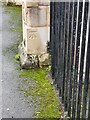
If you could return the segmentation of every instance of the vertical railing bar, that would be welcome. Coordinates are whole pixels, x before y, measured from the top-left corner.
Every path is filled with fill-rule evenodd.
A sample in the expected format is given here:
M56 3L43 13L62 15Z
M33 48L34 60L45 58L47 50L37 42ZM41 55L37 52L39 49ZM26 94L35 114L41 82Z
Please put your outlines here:
M90 13L89 16L89 30L88 41L89 39L88 44L88 52L86 53L88 53L87 57L88 61L88 66L89 68L88 67L89 71L89 81L88 88L89 86L88 93L89 100L88 103L89 103L88 106L88 119L90 119ZM90 12L90 6L89 8L89 14ZM90 0L89 1L89 7L90 5Z
M83 0L83 6L82 19L82 24L81 22L82 26L81 24L81 29L80 42L80 46L79 59L79 66L80 66L81 59L81 55L82 45L82 41L83 29L84 16L85 3L85 0ZM80 67L79 67L78 72L80 71ZM79 77L79 76L78 75L78 77Z
M53 80L55 77L55 69L54 71L55 67L54 52L54 2L50 2L50 39L51 47L50 45L51 51L51 59L52 67L51 65L52 75Z
M71 83L72 79L72 67L73 63L72 59L73 55L72 57L72 51L73 43L72 45L73 41L73 26L74 28L73 24L74 12L74 2L73 0L72 9L73 7L72 14L72 23L71 32L72 30L71 38L71 42L70 53L71 51L70 56L70 72L69 70L70 74L69 72L70 76L70 81L69 94L69 99L68 110L68 114L70 117L71 113L71 106L72 92L72 81Z
M57 3L55 2L53 2L54 6L53 4L54 10L54 24L53 22L54 26L54 56L53 54L54 60L53 58L54 62L54 76L55 80L54 83L56 84L57 83L56 79L57 75L57 5L56 7ZM52 14L53 14L53 13L52 12Z
M55 59L56 61L55 56L55 3L53 1L54 6L53 4L54 14L54 18L53 16L54 20L53 23L54 32L53 30L54 38L54 51L53 49L54 52L53 57L54 55L53 59L54 57L53 61L54 59L54 80L55 78Z
M77 73L78 75L78 69L79 65L78 67L79 57L79 52L80 40L81 26L81 24L80 24L82 21L82 7L83 5L82 4L84 3L79 1L79 12L78 25L78 30L77 34L78 32L77 37L77 41L78 39L77 44L78 49L75 50L77 50L76 54L77 52L76 56L77 54L76 61L76 68L74 70L74 79L75 79L77 83L76 88L77 86L77 93L76 100L77 102L78 97L77 99L78 95L78 78L77 80L78 76ZM77 107L78 107L76 102L76 112L77 114ZM74 115L76 116L76 114Z
M66 17L65 12L65 2L62 2L62 29L61 27L62 31L62 39L61 37L62 43L62 70L61 74L62 78L62 83L61 90L62 102L63 104L63 100L64 90L63 91L64 86L63 75L64 61L64 33L65 29L64 31L65 27L65 15Z
M64 44L63 48L64 46L63 53L63 79L62 92L62 103L64 103L64 92L65 80L65 49L64 51L65 47L65 31L66 19L66 2L65 5L65 9L64 7L65 11L64 22L64 37L63 42Z
M53 21L53 28L54 28L53 32L54 36L53 41L54 39L54 45L53 52L54 52L53 56L54 60L53 58L54 62L54 79L55 81L56 70L55 72L56 59L55 53L56 49L56 40L55 36L56 38L55 33L55 2L53 2L54 15L52 12L54 20Z
M90 119L90 99L89 97L89 101L88 110L88 120Z
M67 24L67 30L68 30L66 34L67 34L67 38L66 39L67 43L66 50L66 79L65 83L66 81L65 94L65 111L67 111L68 97L68 77L69 69L68 71L69 59L69 51L68 53L69 46L70 42L69 44L69 38L68 40L69 36L69 26L70 20L69 22L70 18L70 2L68 2L68 11L67 9L68 15L67 14L68 19L67 17L67 22L68 26Z
M59 71L58 76L59 74L58 78L60 81L59 85L60 84L59 96L61 96L62 82L62 73L61 75L62 71L62 57L63 59L62 52L62 41L63 43L62 39L63 41L62 37L63 31L62 25L63 17L62 18L63 10L63 4L64 3L60 2L61 6L59 7L61 8L60 11L61 15L60 13L60 24L59 29L60 33L59 38L60 42L59 47L59 65L58 69L59 67L58 73Z
M58 50L57 52L58 48L58 43L57 45L58 40L58 36L57 25L58 27L57 23L58 25L57 20L57 2L55 2L55 17L54 15L55 19L55 24L54 22L55 28L55 80L54 85L55 83L57 87L57 69L58 65L57 67L58 54Z
M88 47L89 38L88 35L89 37L89 32L90 26L89 22L90 18L90 5L88 1L89 7L87 8L89 8L88 12L87 25L86 39L85 50L84 63L84 68L83 72L85 73L86 70L85 78L83 79L85 79L84 82L84 90L83 94L84 92L83 99L83 105L82 114L82 118L86 118L86 113L87 99L88 94L89 80L89 70L86 69L89 69L88 64L89 66L88 61L89 63L88 59L89 53L88 54L89 50L88 52L89 47L88 49L89 45Z
M71 63L70 65L71 61L70 59L71 57L71 36L72 28L71 30L72 26L72 10L73 2L70 2L70 14L69 23L69 27L68 40L68 69L67 73L68 85L68 93L67 97L68 99L67 100L68 104L67 109L68 111L69 101L70 103L69 98L69 94L70 90L69 92L70 84L70 69Z
M67 43L68 43L67 39L68 25L68 11L69 7L68 9L69 5L69 2L66 2L66 19L65 23L66 21L65 28L65 42L64 55L64 100L65 112L66 110L66 101L67 103L66 98L66 89L67 85L66 82L67 84L66 77L67 73L66 75L67 71Z
M69 16L70 14L69 19L69 25L68 38L68 60L67 71L68 69L67 73L68 85L68 89L70 86L70 64L71 66L70 62L71 50L70 52L71 48L70 47L71 41L70 36L71 38L71 33L72 21L71 23L72 19L72 6L73 2L70 2L70 9L69 13L70 11ZM69 105L69 89L66 91L68 91L67 94L68 92L67 97L67 101ZM68 107L68 106L67 105L67 107Z
M57 65L58 68L57 73L58 71L57 79L58 79L57 83L58 81L57 86L57 90L58 88L60 93L61 89L60 91L61 88L61 74L60 76L61 70L61 53L60 55L61 51L60 48L61 50L61 38L60 40L61 36L61 31L62 33L61 24L61 14L62 8L61 10L62 6L62 2L58 2L58 12L57 10L58 14L58 22L59 20L58 27L58 67Z
M82 64L83 56L83 52L82 54L83 50L83 47L81 46L85 45L82 43L84 42L83 35L84 21L84 16L85 4L85 0L83 1L83 5L82 18L82 24L81 29L80 42L80 46L79 59L79 65L78 69L80 73L79 74L79 83L78 96L78 102L77 106L78 104L77 111L77 118L80 119L81 105L82 89L82 81L83 71L82 73L83 69L82 71L83 67L83 62Z
M75 48L74 53L75 57L74 60L74 64L75 66L76 58L76 52L77 40L77 34L78 28L78 24L79 12L79 0L78 1L77 11L76 24L76 30L75 34L76 32L75 37Z
M58 13L57 15L58 11L58 7L57 9L58 3L58 2L53 3L55 4L55 83L57 86L58 82L57 84L58 80L57 78L58 74L58 38L59 40L58 35Z
M59 67L58 63L59 59L58 61L59 57L59 51L58 53L59 45L59 30L58 29L60 20L59 22L58 12L59 14L59 8L58 10L59 6L58 8L59 4L58 2L57 6L57 9L56 14L57 12L56 16L57 14L57 32L56 30L57 34L57 73L56 77L57 89L58 89L59 80L58 77L58 65Z
M64 9L65 11L64 6L64 2L62 2L62 18L61 16L62 20L62 25L61 23L62 27L61 25L62 33L64 33ZM62 34L60 40L61 38L62 44L62 68L63 68L63 45L64 47L63 42L64 34ZM63 84L63 79L62 79L61 92L61 98L63 94L62 92ZM62 69L61 74L62 77L62 71L64 70ZM61 61L60 60L60 62L61 62Z
M68 113L69 116L71 116L71 107L72 103L71 105L72 101L72 96L73 82L73 69L74 55L74 49L75 39L74 41L75 37L74 39L74 33L75 35L74 30L73 32L72 36L73 34L72 39L72 47L71 45L72 51L71 61L70 72L71 70L70 77L70 83L71 81L70 86L70 91L69 98L70 96L69 100ZM76 19L74 19L78 16L75 15L77 10L76 6L76 2L74 2L74 17L73 26L73 30L75 29L76 31L76 21L75 23Z
M74 57L75 55L74 60L74 67L75 65L74 74L74 86L73 90L74 88L73 97L72 110L72 118L75 119L76 103L77 89L77 72L76 74L78 67L78 54L77 56L78 52L78 43L76 42L78 42L77 38L78 26L79 12L79 0L78 0L77 7L77 11L76 24L76 30L75 34L76 32L75 36L75 40L74 53Z

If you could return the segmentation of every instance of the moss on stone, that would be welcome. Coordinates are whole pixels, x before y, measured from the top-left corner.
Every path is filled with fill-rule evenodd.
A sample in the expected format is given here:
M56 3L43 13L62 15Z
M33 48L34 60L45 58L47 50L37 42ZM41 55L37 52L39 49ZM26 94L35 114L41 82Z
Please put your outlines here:
M20 59L20 55L18 53L15 55L15 58L18 62Z
M22 73L20 74L19 75L20 78L25 78L22 82L23 85L27 85L28 86L26 90L24 87L20 86L19 85L19 90L23 92L27 99L29 96L33 96L32 97L34 101L39 107L37 111L34 115L39 118L60 118L61 113L61 109L59 99L57 97L56 92L53 85L50 83L49 79L46 78L47 71L42 69L37 69L33 70L22 70ZM32 80L33 81L35 85L29 84Z

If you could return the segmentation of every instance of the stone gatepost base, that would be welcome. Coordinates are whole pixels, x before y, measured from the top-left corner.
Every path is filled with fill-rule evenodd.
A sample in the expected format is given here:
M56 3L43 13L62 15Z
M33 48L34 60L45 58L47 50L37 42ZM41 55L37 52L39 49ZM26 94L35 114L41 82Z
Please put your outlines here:
M19 46L20 61L21 68L26 69L38 68L39 67L40 68L48 66L51 64L50 54L49 53L45 53L37 55L33 54L27 54L26 50L25 52L23 41Z
M22 18L23 34L23 39L22 43L19 47L20 55L20 59L22 68L28 69L31 68L41 67L50 65L50 56L47 50L47 44L50 40L50 4L49 0L47 1L49 2L41 2L41 0L35 1L36 0L32 0L26 1L28 0L22 0Z

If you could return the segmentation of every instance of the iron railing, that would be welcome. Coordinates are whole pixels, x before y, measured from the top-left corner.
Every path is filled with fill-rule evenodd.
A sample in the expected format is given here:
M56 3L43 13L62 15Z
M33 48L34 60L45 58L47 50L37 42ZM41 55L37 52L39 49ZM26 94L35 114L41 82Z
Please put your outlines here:
M55 82L54 82L57 86L58 91L59 89L59 95L64 105L64 111L66 111L67 112L69 117L74 119L75 118L79 118L77 119L84 118L90 118L90 92L89 77L90 57L90 1L88 0L87 1L83 0L81 3L79 0L76 2L72 0L72 2L50 2L50 40L52 69L52 78L54 78Z

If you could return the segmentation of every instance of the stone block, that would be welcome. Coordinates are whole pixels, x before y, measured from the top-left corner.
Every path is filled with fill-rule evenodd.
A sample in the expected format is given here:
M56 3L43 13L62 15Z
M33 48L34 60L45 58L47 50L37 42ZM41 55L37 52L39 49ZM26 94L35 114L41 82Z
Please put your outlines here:
M24 24L24 20L23 22L23 41L25 49L26 50L28 54L40 54L48 52L47 51L47 41L49 41L49 33L50 35L49 30L48 28L50 27L28 27L28 26Z
M51 58L49 53L45 53L40 55L31 54L27 54L24 48L24 46L22 42L19 46L20 62L21 68L26 69L36 68L37 67L42 67L40 68L47 66L51 64Z
M49 31L48 27L38 27L37 30L40 37L40 40L42 44L42 49L45 53L46 51L47 41L49 41L48 35L49 37Z
M47 25L50 26L50 6L48 6L47 9Z
M38 7L38 2L26 2L26 6L24 6L28 8L31 7Z
M27 46L26 44L27 48L27 52L30 54L38 54L42 51L41 48L41 43L40 38L38 34L37 30L33 29L27 29Z
M10 2L15 3L15 0L7 0L7 2Z
M35 27L43 27L47 25L47 7L45 6L41 7L43 6L39 6L39 7L34 8L36 7L28 8L27 7L26 13L26 17L25 21L28 26Z
M38 56L34 54L35 55L31 54L27 54L24 48L23 41L19 46L20 62L21 68L25 69L29 69L38 67Z
M39 67L47 66L51 64L51 60L50 55L49 53L46 53L38 56L39 60Z
M6 4L9 5L15 5L16 4L15 0L6 0Z
M26 8L34 6L32 7L38 7L38 0L22 0L22 5L25 9Z
M41 6L49 6L50 4L50 0L46 1L45 3L45 1L41 2L38 3L40 7Z
M15 0L17 6L18 5L22 5L22 0Z
M25 49L27 52L27 54L40 54L42 51L42 47L40 39L38 32L36 28L28 27L28 26L24 24L23 27L24 28L23 33L23 41Z

